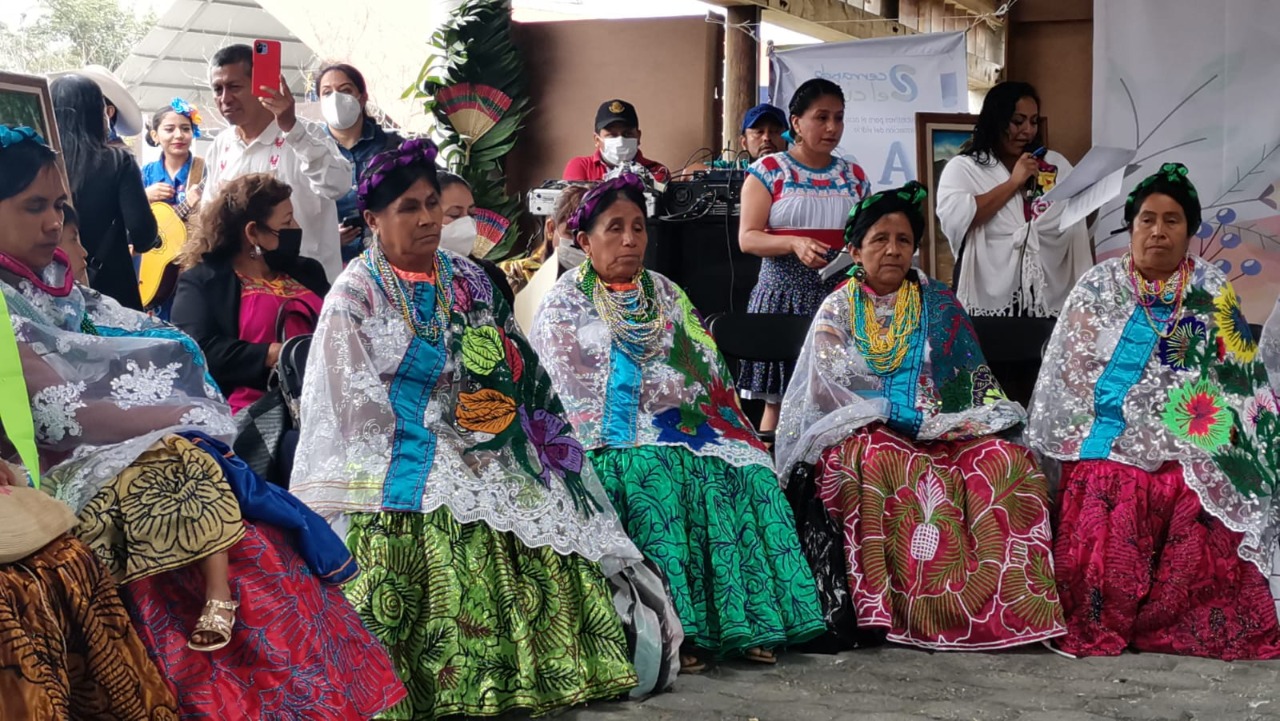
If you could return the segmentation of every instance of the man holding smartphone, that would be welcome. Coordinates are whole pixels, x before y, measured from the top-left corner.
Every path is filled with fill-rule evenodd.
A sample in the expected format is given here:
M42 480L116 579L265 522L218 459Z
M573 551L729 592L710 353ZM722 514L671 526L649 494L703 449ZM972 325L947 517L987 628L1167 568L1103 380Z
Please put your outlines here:
M266 85L261 78L254 88L254 53L262 53L265 59L280 48L258 40L254 47L238 43L221 49L213 57L210 73L211 88L220 113L232 127L218 135L207 158L206 195L212 201L226 181L251 173L269 173L291 186L295 218L303 232L301 255L320 261L331 284L343 268L335 202L350 190L352 168L323 126L297 117L294 98L282 76L275 85ZM270 58L278 68L279 57Z

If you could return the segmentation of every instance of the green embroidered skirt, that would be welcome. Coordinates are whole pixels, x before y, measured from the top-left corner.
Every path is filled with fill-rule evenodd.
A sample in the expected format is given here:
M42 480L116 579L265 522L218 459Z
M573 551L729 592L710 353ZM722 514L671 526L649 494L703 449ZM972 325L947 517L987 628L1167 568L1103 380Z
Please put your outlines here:
M529 548L510 533L497 532L482 522L459 524L445 507L427 514L389 512L352 515L347 543L363 572L344 589L369 631L385 644L410 697L378 717L384 719L433 719L449 715L490 716L522 708L536 715L559 707L622 695L637 684L621 622L614 608L610 587L597 564L575 555L563 556L548 548Z
M687 642L722 656L733 656L753 647L771 648L814 638L826 629L811 570L801 552L792 513L773 471L761 465L736 467L716 457L699 456L680 446L644 446L634 448L593 450L589 455L627 531L640 550L662 570L671 588L674 605L684 627Z

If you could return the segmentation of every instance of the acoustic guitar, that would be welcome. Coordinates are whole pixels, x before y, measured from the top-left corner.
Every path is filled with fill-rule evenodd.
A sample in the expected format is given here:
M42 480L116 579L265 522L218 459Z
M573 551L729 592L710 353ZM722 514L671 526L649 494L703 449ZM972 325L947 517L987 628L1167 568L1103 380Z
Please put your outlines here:
M179 267L176 262L187 239L187 227L173 206L158 201L150 206L157 223L160 246L142 254L138 274L139 290L144 309L150 310L165 303L173 294L176 289Z

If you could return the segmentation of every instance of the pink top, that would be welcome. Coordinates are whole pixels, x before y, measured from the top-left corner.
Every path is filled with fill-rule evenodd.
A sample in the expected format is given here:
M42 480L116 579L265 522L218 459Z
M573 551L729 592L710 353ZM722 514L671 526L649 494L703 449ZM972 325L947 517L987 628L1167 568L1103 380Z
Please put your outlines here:
M322 304L322 299L297 281L285 275L274 281L246 277L237 273L242 288L239 324L239 339L251 343L275 343L294 336L314 333L312 314L295 305L300 303L314 311L314 317L318 317ZM233 413L237 413L263 396L263 391L246 387L234 389L228 399ZM292 303L296 309L289 313L285 321L285 338L276 338L276 324L281 307Z

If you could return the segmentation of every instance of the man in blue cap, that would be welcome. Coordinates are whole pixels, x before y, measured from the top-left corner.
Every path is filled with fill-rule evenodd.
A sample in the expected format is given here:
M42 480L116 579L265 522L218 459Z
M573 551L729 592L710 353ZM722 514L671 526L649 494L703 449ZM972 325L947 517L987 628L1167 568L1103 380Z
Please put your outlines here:
M788 125L786 113L776 106L766 103L762 103L748 110L744 115L741 127L741 136L739 140L741 151L728 159L719 158L711 160L708 164L696 164L684 169L685 174L695 171L715 169L729 169L744 170L761 157L783 151L788 147L783 137Z

